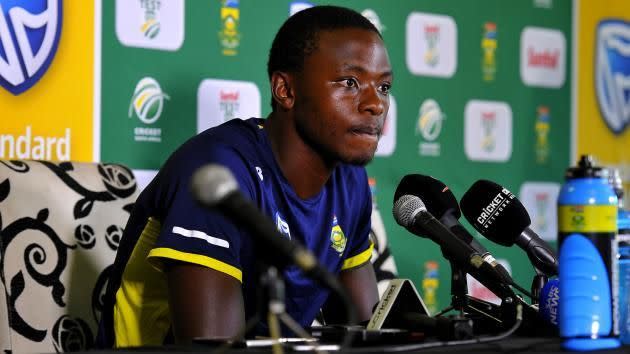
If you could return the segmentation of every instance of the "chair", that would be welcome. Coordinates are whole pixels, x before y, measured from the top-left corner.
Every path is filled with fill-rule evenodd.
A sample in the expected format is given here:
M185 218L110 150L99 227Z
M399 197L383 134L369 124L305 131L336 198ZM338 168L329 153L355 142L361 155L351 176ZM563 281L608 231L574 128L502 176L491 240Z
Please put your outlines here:
M47 352L63 352L89 349L93 344L102 307L102 298L121 235L138 192L135 178L131 170L119 164L33 161L27 160L12 161L0 160L0 290L5 296L0 296L0 351L18 353Z

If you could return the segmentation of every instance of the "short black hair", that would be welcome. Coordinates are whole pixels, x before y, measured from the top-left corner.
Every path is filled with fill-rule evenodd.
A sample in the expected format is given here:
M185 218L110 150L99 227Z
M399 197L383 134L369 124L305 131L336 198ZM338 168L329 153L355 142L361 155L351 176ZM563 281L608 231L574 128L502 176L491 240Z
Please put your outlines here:
M267 68L269 80L275 71L299 72L303 69L304 59L317 48L318 33L322 31L350 28L359 28L375 32L382 38L377 28L366 18L354 10L343 7L327 5L323 6L315 6L298 12L287 19L278 31L273 41L269 54Z

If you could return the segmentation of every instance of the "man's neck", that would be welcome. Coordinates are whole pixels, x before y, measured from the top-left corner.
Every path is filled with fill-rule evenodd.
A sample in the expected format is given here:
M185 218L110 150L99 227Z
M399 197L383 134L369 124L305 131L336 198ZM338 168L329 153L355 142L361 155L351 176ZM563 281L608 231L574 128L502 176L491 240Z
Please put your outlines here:
M282 122L283 119L291 120L291 117L285 116L279 116L273 111L267 119L265 125L265 129L269 138L274 156L283 174L298 196L303 199L307 199L316 195L320 192L332 173L334 167L327 164L320 154L315 151L307 144L303 140L294 128L293 122Z

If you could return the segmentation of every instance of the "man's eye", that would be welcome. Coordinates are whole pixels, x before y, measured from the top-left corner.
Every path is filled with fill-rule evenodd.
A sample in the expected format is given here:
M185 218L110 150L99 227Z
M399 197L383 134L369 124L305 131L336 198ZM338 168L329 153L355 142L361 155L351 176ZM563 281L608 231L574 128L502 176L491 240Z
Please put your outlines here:
M353 79L344 79L343 82L346 87L356 87L358 86L355 80Z
M383 93L388 94L391 89L391 85L389 84L382 84L380 87L380 91Z

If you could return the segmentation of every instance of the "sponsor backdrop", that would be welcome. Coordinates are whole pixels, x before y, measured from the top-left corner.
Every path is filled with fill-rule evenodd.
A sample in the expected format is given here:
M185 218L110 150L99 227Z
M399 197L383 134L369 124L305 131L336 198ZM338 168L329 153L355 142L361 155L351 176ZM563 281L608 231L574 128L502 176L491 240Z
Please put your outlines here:
M266 116L271 109L266 71L267 54L276 29L291 14L311 5L307 2L235 0L187 1L183 0L39 1L0 0L0 157L119 162L132 168L143 185L147 183L171 152L186 139L203 130L234 118ZM391 214L392 196L401 177L411 172L432 175L450 186L458 199L477 178L494 180L516 193L531 213L532 228L548 241L555 242L555 202L565 169L570 162L571 106L572 1L536 0L420 1L351 0L334 2L357 9L377 25L388 47L395 74L390 115L375 159L368 167L378 205L401 277L412 279L433 312L449 304L450 268L433 242L410 235L395 223ZM533 271L521 249L496 246L477 235L525 288L530 286ZM36 17L39 27L25 29L25 16L10 9L20 7ZM477 297L486 293L472 280L469 288ZM595 52L594 40L582 55L588 57ZM611 111L622 111L623 106L611 104ZM606 14L592 10L590 16L600 17ZM594 31L596 19L585 31ZM597 112L597 104L592 100L592 111Z
M577 138L576 145L578 154L591 153L603 164L617 166L625 178L625 190L629 193L630 165L630 134L629 130L630 116L630 2L622 0L579 1L578 26L576 51L578 58L576 86L577 98L575 102L577 123Z

